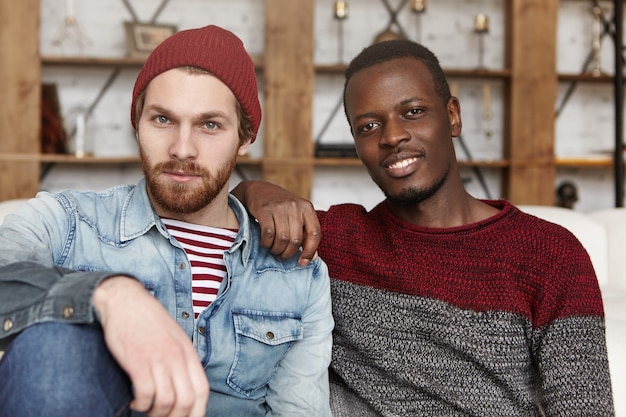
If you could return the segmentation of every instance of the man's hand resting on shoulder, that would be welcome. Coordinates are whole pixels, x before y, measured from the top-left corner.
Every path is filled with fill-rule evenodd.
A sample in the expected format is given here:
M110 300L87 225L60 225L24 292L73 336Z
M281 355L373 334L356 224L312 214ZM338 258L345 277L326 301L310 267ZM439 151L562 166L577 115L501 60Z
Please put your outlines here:
M279 186L263 181L242 181L230 192L240 200L250 213L258 222L262 230L261 244L270 249L271 253L285 259L291 257L302 247L302 252L299 259L300 264L304 266L314 259L321 239L321 227L314 208L311 202L287 191Z
M158 301L146 291L140 283L134 279L124 276L117 276L104 280L94 291L93 304L100 317L106 343L110 351L121 367L129 375L134 391L134 399L131 404L131 409L145 413L150 417L204 417L209 394L209 385L205 374L191 341L183 330Z

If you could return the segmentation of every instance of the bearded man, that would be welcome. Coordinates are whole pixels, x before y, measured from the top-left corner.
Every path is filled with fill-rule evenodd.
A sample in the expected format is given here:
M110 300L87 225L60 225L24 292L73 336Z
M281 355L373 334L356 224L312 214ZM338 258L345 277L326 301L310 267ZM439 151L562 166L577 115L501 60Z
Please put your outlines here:
M0 342L0 349L9 346L0 363L0 416L171 416L330 416L328 375L333 324L328 271L321 259L301 268L296 256L282 262L260 245L260 228L228 190L229 180L238 155L244 155L256 136L262 118L254 66L239 37L215 25L179 32L168 38L152 52L138 76L133 92L131 121L136 133L145 177L136 185L124 185L99 193L68 190L57 194L40 193L0 226Z

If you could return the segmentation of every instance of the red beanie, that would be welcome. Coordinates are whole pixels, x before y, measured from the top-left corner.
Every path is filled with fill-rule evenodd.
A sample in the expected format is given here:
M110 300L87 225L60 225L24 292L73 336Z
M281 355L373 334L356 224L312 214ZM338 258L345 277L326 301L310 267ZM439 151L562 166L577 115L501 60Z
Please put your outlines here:
M254 133L257 135L261 120L261 109L258 97L258 90L254 64L239 38L231 32L217 26L211 25L206 27L180 31L168 37L154 49L147 59L137 78L134 88L131 106L131 122L135 130L135 106L137 98L147 86L152 79L164 72L177 67L190 66L201 68L207 70L228 86L240 103L244 111L251 120Z

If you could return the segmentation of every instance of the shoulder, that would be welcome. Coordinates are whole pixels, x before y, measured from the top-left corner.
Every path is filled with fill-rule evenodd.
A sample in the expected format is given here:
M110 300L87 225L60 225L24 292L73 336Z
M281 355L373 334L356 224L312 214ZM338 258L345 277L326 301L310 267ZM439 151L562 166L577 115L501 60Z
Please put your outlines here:
M602 230L602 226L584 214L573 210L559 207L549 206L527 205L521 205L513 208L512 212L518 212L514 219L532 233L539 235L543 238L548 240L569 241L571 240L580 242L580 238L591 233L596 233Z
M54 195L55 199L64 206L96 205L104 204L109 205L119 205L125 201L132 192L136 189L136 185L119 185L99 192L91 191L67 190L58 193Z
M368 211L364 206L350 203L334 205L330 207L327 211L317 211L321 226L324 232L336 229L345 230L345 228L362 228L365 224L372 225L380 224L381 216L384 216L386 205L383 201L373 209Z
M253 217L248 217L247 222L242 222L240 227L249 229L243 231L243 235L248 237L248 242L247 244L251 259L255 264L256 271L269 270L279 270L285 273L303 273L315 276L326 271L326 265L319 257L311 261L308 265L303 267L298 263L299 257L302 251L301 248L292 256L286 259L279 258L272 254L269 248L262 246L260 242L261 232L260 225L255 221ZM247 250L243 246L242 250Z

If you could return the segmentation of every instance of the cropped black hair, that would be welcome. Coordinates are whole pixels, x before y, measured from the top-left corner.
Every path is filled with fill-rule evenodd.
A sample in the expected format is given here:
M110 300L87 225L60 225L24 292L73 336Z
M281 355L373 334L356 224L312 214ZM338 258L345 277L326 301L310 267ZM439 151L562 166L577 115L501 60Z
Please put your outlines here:
M409 57L419 60L427 67L432 77L437 95L442 99L445 105L451 97L449 86L447 80L437 57L426 47L416 42L404 39L394 39L373 44L362 50L349 64L345 72L344 97L344 110L345 108L345 93L347 85L353 75L362 70L381 63L400 58Z

